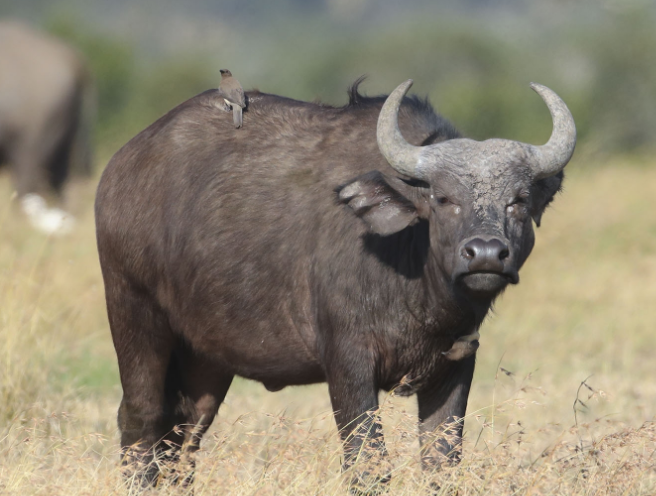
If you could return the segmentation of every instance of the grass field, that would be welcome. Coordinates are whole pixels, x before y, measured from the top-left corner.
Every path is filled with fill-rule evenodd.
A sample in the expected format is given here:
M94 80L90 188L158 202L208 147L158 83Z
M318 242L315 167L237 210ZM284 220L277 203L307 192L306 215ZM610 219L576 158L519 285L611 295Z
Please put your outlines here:
M569 168L564 192L545 215L534 252L521 273L522 282L505 293L481 330L481 345L465 428L464 457L461 466L425 476L419 470L414 400L381 396L385 431L394 471L389 494L421 494L431 481L438 481L445 495L458 486L459 494L656 495L656 329L656 162L617 159L603 164L575 161ZM115 417L121 391L104 306L102 281L96 254L92 210L93 184L73 184L71 208L80 221L74 234L53 240L28 229L12 203L9 177L0 175L0 495L94 495L125 494L117 467L118 440ZM325 385L268 392L258 384L240 380L234 384L200 452L195 495L345 495L344 476L340 474L340 449Z

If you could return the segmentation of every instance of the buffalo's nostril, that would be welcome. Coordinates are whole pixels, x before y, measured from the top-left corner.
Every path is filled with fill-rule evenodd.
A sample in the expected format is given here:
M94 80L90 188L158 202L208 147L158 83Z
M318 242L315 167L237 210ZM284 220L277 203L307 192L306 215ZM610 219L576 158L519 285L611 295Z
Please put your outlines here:
M462 256L467 259L470 260L476 257L476 252L472 247L466 246L462 249Z
M507 248L503 248L499 254L499 260L503 260L509 257L509 251Z

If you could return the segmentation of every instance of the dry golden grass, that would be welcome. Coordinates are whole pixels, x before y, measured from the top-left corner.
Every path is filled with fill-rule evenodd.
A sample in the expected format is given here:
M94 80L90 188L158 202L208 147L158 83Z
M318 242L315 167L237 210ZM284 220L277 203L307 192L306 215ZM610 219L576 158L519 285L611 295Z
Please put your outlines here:
M483 328L476 372L465 429L464 458L461 466L426 476L420 472L413 400L381 395L384 426L394 472L389 494L422 494L436 480L446 495L456 486L459 494L656 495L656 361L652 358L656 345L656 171L655 164L617 160L606 165L572 163L564 192L545 216L535 250L521 274L523 283L506 291ZM89 495L126 494L117 467L118 441L115 418L121 391L105 313L102 285L96 254L91 206L94 192L93 185L74 184L71 207L79 218L78 230L66 238L50 239L30 230L10 204L11 189L7 176L0 177L0 494ZM268 393L257 383L237 381L200 451L195 494L267 495L346 494L345 476L340 473L340 448L324 385Z

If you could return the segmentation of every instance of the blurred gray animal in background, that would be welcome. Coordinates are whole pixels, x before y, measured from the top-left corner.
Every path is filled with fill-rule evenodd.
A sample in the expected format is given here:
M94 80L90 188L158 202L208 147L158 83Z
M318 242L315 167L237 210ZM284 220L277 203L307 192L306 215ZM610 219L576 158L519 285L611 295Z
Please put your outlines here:
M235 128L241 128L243 123L242 118L242 110L246 105L245 95L242 87L238 80L232 76L232 72L226 69L221 69L220 71L222 79L219 88L219 92L223 97L226 105L232 108L233 116L233 120Z
M73 158L78 170L88 176L91 171L90 124L86 110L92 106L90 102L92 96L90 78L82 58L74 49L63 42L19 22L0 21L0 164L10 165L21 208L34 227L47 233L63 233L72 229L74 218L62 209L48 207L46 198L59 202L63 187L70 174Z

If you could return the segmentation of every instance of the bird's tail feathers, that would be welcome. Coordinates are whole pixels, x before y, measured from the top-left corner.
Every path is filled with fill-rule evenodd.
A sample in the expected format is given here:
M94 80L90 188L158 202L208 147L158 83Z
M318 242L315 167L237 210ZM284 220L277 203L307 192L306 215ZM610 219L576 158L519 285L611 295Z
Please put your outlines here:
M232 104L233 112L233 120L235 128L241 128L243 123L242 116L242 109L239 105L235 104Z

